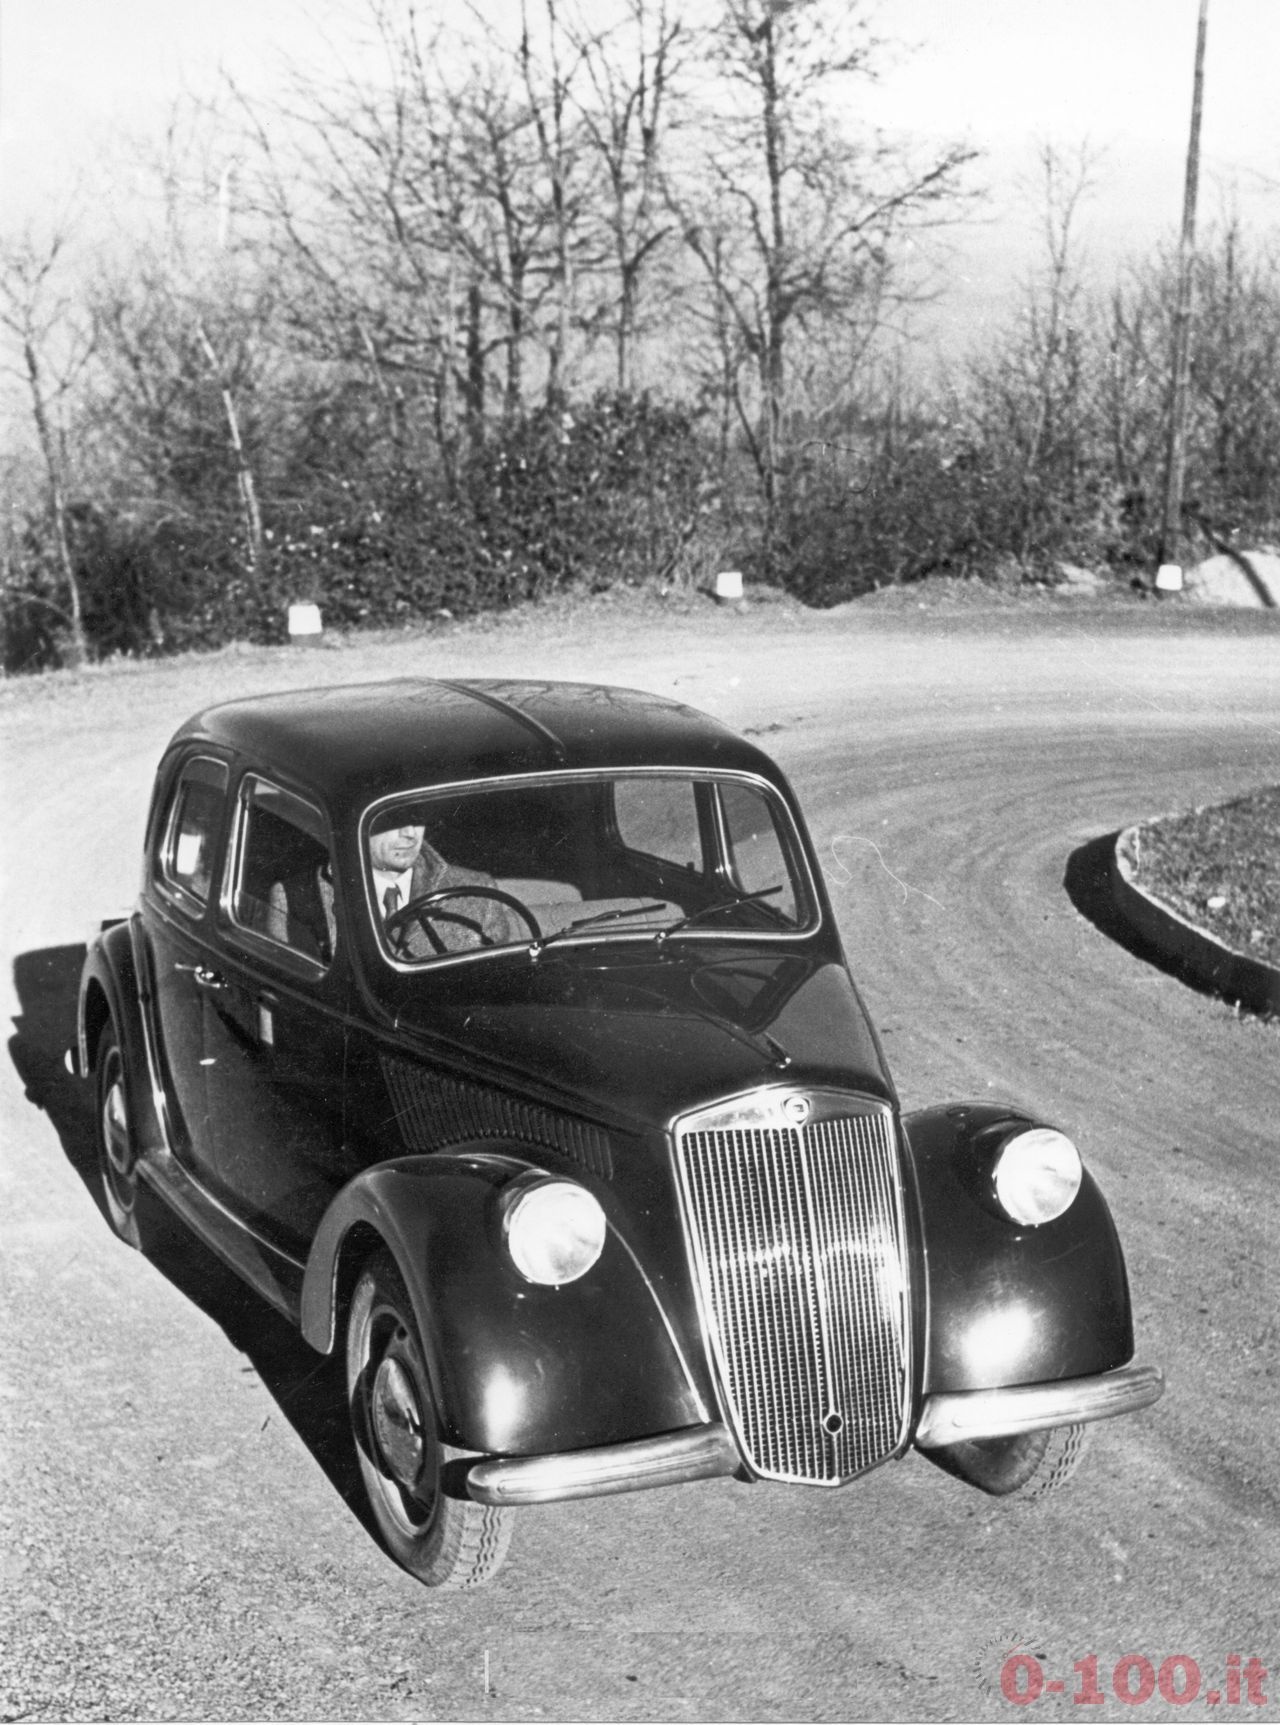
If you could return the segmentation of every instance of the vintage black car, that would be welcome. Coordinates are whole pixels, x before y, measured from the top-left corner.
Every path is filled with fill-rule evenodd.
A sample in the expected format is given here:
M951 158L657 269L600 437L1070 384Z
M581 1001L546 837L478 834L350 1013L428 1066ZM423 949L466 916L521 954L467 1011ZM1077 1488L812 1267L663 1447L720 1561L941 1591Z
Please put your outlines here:
M95 1084L105 1209L118 1234L138 1245L156 1196L323 1353L342 1349L355 1448L374 1518L390 1554L427 1584L461 1587L487 1579L504 1559L515 1506L723 1475L837 1487L912 1448L994 1494L1044 1491L1073 1469L1086 1423L1149 1405L1163 1389L1159 1370L1135 1364L1126 1271L1109 1210L1066 1135L1012 1107L971 1101L901 1116L878 1038L850 976L819 864L791 789L766 755L713 719L648 693L552 682L410 680L246 699L207 710L179 730L158 768L138 908L95 940L83 969L75 1060Z

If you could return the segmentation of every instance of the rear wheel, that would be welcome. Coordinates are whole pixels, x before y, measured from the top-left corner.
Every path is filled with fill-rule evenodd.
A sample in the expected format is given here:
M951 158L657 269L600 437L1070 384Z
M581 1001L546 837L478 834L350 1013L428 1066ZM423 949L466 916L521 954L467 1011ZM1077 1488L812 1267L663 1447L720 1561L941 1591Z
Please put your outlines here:
M368 1262L359 1278L349 1312L346 1353L347 1392L357 1456L368 1501L387 1551L408 1571L427 1585L454 1591L483 1584L496 1573L505 1559L512 1531L513 1511L479 1504L466 1497L460 1470L448 1465L461 1455L441 1441L420 1338L404 1283L390 1255L381 1251Z
M1074 1474L1084 1454L1088 1429L1085 1424L1072 1424L1058 1428L991 1439L966 1442L923 1452L938 1466L992 1496L1018 1496L1024 1502L1033 1502L1061 1488Z
M114 1024L109 1018L100 1035L95 1062L96 1116L96 1139L106 1214L113 1229L121 1239L138 1250L142 1247L139 1183L137 1173L136 1149L130 1120L123 1061Z

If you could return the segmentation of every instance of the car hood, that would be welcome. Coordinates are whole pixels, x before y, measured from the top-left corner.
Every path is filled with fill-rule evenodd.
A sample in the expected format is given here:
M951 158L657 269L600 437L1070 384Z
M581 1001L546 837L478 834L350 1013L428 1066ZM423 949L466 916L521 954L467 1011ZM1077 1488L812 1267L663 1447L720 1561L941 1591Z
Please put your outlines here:
M616 1122L660 1127L691 1107L771 1081L854 1089L892 1103L896 1100L881 1052L858 994L843 964L797 955L762 955L759 950L707 953L680 946L660 954L593 945L546 953L537 961L509 958L442 969L400 981L395 1009L398 1032L431 1045L432 1058L483 1072L485 1077Z

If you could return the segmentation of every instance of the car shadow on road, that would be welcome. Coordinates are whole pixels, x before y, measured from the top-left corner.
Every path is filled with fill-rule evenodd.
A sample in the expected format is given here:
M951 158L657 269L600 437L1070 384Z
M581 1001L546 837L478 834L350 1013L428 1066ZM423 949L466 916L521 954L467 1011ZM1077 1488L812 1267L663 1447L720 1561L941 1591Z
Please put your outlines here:
M144 1244L146 1259L186 1298L220 1328L234 1347L248 1358L266 1388L357 1519L372 1533L351 1435L340 1359L317 1354L285 1318L263 1301L155 1200L149 1205ZM8 1050L29 1102L46 1114L55 1129L68 1162L85 1186L109 1230L98 1170L91 1087L68 1071L63 1057L74 1039L78 986L85 946L69 945L23 953L14 960L14 981L20 1009Z
M96 1167L92 1111L87 1087L72 1078L63 1060L74 1038L78 980L85 953L83 943L20 954L14 961L14 982L20 1008L9 1045L11 1060L23 1084L27 1100L50 1117L69 1162L102 1210L101 1196L94 1176Z
M1119 836L1118 830L1090 841L1070 854L1064 874L1064 887L1075 908L1103 934L1141 962L1153 966L1199 993L1211 998L1218 998L1215 991L1177 959L1144 937L1128 923L1115 906L1110 883L1111 862Z

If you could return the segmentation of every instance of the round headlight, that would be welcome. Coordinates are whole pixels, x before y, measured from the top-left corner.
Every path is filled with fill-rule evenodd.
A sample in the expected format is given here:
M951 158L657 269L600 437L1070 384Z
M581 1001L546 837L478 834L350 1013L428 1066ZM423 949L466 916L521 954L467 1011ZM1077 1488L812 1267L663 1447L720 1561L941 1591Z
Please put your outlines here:
M584 1276L599 1257L605 1241L606 1221L600 1205L589 1192L576 1183L549 1179L525 1186L512 1199L504 1217L507 1245L518 1272L530 1282L559 1286Z
M1083 1174L1079 1153L1072 1141L1061 1132L1046 1128L1035 1128L1019 1133L1001 1147L994 1169L995 1192L1000 1205L1012 1220L1033 1227L1055 1219L1064 1213L1077 1196Z

